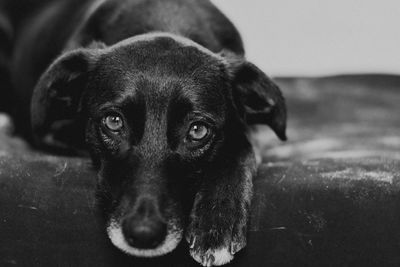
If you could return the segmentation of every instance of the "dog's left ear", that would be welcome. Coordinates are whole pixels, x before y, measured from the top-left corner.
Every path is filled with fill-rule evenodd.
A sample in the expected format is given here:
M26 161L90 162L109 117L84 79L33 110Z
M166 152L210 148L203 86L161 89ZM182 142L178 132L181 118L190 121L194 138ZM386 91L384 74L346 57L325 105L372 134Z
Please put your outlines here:
M248 125L257 124L265 124L271 127L271 128L281 140L287 140L286 133L286 125L287 115L285 101L283 96L278 86L263 72L253 64L240 57L225 52L220 54L228 61L228 70L231 80L233 91L233 98L240 114Z
M83 135L79 131L77 124L79 120L79 113L81 98L86 86L89 71L91 67L97 59L96 49L90 49L82 48L65 53L57 59L54 62L43 74L37 84L34 90L31 103L31 125L36 144L43 147L56 148L68 147L70 143L76 143L81 144ZM51 141L47 136L51 137Z

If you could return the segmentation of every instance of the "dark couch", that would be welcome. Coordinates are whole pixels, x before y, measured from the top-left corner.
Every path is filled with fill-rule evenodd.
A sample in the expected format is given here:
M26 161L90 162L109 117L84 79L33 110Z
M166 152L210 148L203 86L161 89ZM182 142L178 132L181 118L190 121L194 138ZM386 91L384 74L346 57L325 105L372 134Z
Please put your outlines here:
M285 94L289 111L288 142L280 143L269 129L262 129L260 146L264 156L255 185L255 198L253 203L248 247L237 255L230 266L400 266L400 77L385 75L350 75L320 78L284 78L276 79ZM88 159L62 157L31 150L21 139L7 135L8 124L5 116L0 116L0 248L0 266L199 266L189 256L186 242L182 242L175 251L164 257L153 259L137 259L125 255L110 245L95 208L94 193L95 175Z

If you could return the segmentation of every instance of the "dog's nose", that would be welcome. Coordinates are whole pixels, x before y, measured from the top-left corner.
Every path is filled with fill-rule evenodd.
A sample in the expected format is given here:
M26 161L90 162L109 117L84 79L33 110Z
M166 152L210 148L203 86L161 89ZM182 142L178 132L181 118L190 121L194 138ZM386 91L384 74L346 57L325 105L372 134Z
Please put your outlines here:
M133 219L134 220L125 220L123 227L123 232L126 240L130 246L137 248L145 249L149 249L157 247L165 238L166 234L166 224L160 221L156 221L142 220L141 221Z
M155 210L154 204L147 201L143 201L140 205L137 210L134 214L130 216L125 218L122 223L122 230L125 238L129 245L136 248L147 249L155 248L165 239L167 232L167 227L166 223L162 220Z

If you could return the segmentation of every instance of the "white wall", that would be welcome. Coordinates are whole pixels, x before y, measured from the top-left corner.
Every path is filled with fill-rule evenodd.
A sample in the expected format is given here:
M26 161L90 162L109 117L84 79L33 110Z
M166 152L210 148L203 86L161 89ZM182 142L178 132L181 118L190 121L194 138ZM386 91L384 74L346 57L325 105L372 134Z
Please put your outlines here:
M230 18L239 29L244 40L248 59L252 61L265 71L273 75L315 75L352 72L377 72L400 73L400 0L265 0L212 0Z

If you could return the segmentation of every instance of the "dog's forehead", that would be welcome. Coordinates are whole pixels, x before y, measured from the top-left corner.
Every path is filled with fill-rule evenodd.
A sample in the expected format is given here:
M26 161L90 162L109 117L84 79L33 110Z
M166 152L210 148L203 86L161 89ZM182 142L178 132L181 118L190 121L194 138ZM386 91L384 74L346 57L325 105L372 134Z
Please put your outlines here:
M207 106L206 102L214 103L223 101L226 84L225 62L223 58L192 41L188 39L170 34L156 33L132 37L106 49L107 50L97 65L96 86L96 95L101 98L121 102L140 96L153 101L166 101L172 98L184 98L200 105Z
M206 55L219 61L224 62L224 58L218 54L214 53L206 48L188 38L170 33L160 32L155 32L151 33L143 34L128 38L122 41L111 47L111 50L114 50L124 48L136 48L146 46L151 46L159 44L164 42L169 42L170 45L174 43L175 47L186 48L193 48L205 55Z
M113 80L109 80L102 84L101 90L95 90L99 93L94 94L91 99L96 109L100 106L113 106L124 107L130 111L132 107L136 107L140 106L148 112L154 113L167 113L171 111L183 113L188 112L194 112L220 116L225 108L226 100L223 81L214 79L211 81L201 81L194 79L178 79L175 77L155 77L140 73L133 76L129 75L119 79Z
M194 42L186 38L166 33L152 33L131 37L105 49L102 58L102 65L116 69L123 69L125 72L150 71L154 74L159 75L167 74L181 76L190 75L194 74L195 70L201 67L205 71L213 72L216 76L226 65L225 59L221 56Z

